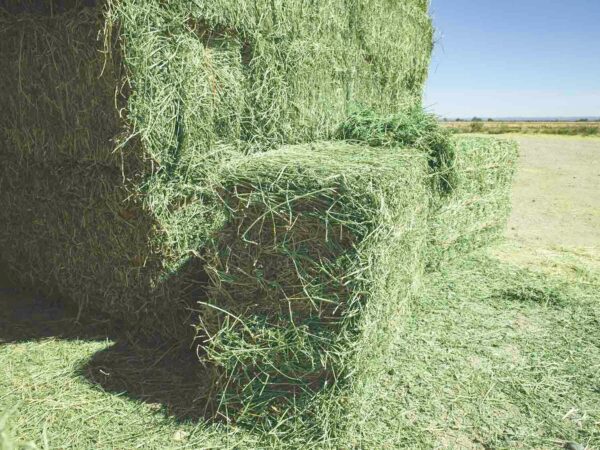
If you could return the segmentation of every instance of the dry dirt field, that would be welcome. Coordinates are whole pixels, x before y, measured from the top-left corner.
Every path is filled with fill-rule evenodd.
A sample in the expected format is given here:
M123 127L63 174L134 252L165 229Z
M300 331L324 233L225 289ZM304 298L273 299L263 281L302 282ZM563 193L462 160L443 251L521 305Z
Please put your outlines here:
M517 140L521 147L521 158L519 171L516 178L513 194L513 213L509 224L508 237L549 246L591 247L600 245L600 138L590 138L520 135L511 137Z

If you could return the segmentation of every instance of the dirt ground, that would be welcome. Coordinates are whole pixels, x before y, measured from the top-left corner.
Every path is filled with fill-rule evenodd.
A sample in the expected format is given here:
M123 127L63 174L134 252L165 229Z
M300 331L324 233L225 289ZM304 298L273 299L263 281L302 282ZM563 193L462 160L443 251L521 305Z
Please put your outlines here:
M509 222L508 237L517 241L544 247L600 247L600 138L590 138L551 136L532 136L520 135L511 137L519 142L521 149L520 167L516 178L513 193L513 213Z

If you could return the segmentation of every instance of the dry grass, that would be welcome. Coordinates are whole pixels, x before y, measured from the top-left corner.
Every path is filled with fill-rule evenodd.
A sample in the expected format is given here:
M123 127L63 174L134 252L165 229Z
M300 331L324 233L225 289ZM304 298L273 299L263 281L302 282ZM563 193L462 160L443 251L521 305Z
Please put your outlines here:
M442 122L442 125L454 132L463 133L478 133L497 134L516 133L539 134L566 135L595 136L600 134L600 122L595 121L583 122L512 122L496 121L490 122L484 121L480 122L461 121L459 122Z

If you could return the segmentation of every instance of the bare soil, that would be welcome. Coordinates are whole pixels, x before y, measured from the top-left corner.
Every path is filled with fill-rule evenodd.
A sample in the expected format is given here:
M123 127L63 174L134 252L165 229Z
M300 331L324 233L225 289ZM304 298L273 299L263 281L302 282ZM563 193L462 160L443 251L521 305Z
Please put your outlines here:
M509 222L508 235L510 239L540 247L579 247L594 248L600 246L600 139L556 136L535 136L519 135L510 137L518 141L521 147L520 163L513 190L513 212Z

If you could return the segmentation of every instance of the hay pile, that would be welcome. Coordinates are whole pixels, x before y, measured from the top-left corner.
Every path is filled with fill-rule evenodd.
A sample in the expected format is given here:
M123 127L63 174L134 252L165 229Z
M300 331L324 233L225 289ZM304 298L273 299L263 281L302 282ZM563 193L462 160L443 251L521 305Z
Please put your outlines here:
M190 343L195 325L204 363L212 369L217 415L265 429L274 436L300 430L315 441L336 437L359 447L368 443L369 429L385 417L369 403L387 359L392 334L396 333L426 265L433 267L450 256L474 249L498 234L507 215L508 191L515 161L514 146L500 141L450 138L419 105L432 45L432 30L426 1L358 0L217 0L211 1L109 0L102 4L29 0L27 7L5 0L0 9L0 151L0 234L1 258L17 277L76 302L84 314L99 310L146 332Z
M474 250L489 245L502 237L510 211L510 194L518 156L518 146L514 141L484 137L453 136L448 130L440 126L436 117L423 111L420 106L402 109L394 114L382 115L366 109L360 109L352 112L339 128L338 137L347 141L363 143L376 147L393 148L398 146L416 148L428 157L431 176L431 209L429 222L430 232L427 266L431 269L435 269L448 260L463 256Z
M449 259L468 254L500 236L508 217L510 185L516 162L516 143L497 139L453 138L419 109L411 109L392 116L381 117L365 111L351 115L341 126L340 134L348 140L287 147L250 157L224 168L220 193L228 210L228 221L209 246L206 266L212 283L207 300L202 303L198 334L208 362L215 365L214 383L221 395L215 409L222 416L285 433L292 417L295 428L309 422L301 433L320 431L365 444L375 423L380 428L381 412L370 404L389 356L386 345L399 330L425 265L432 270ZM331 410L344 418L335 417L336 428L329 423Z
M122 120L132 113L122 109L130 104L127 96L126 69L117 53L99 53L103 49L97 34L105 24L101 11L93 8L71 10L55 17L3 14L0 18L1 76L2 82L0 132L2 144L0 233L3 260L19 278L71 299L83 309L101 310L166 335L190 334L189 313L184 308L193 301L186 295L198 281L201 266L189 260L218 222L220 211L206 188L207 172L219 159L220 144L209 145L208 140L218 141L214 135L199 141L187 141L196 135L183 130L199 118L177 115L177 97L154 114L165 122L154 125L164 134L162 143L150 143ZM189 95L188 107L203 111L205 128L216 130L219 119L215 112L234 107L226 100L200 95L207 82L201 79L182 88L170 90L172 96ZM149 151L153 145L168 154L162 156ZM196 279L184 280L188 270ZM186 75L191 78L192 65Z
M0 7L1 90L0 135L3 163L0 169L0 242L3 260L19 278L75 301L83 310L100 310L166 336L180 338L191 331L189 308L194 305L203 281L200 256L205 242L221 225L225 212L212 190L221 164L246 153L333 136L352 104L359 102L381 111L417 102L426 74L432 40L431 24L423 1L387 2L359 0L332 0L327 2L222 0L211 2L164 2L159 0L81 1L3 1ZM386 15L386 26L372 22ZM377 38L383 32L394 46Z
M355 405L368 416L366 393L374 375L388 357L389 338L399 326L421 276L426 243L429 189L427 157L417 150L382 149L339 142L324 142L283 148L253 156L224 170L222 193L230 215L228 223L215 237L207 267L213 284L208 301L203 305L199 330L208 361L218 366L216 384L222 393L219 413L256 426L257 422L269 429L284 427L280 424L291 417L328 427L320 407L329 402L366 402Z
M427 264L432 269L439 267L443 262L461 257L476 249L488 246L503 237L511 207L510 194L518 156L518 147L515 141L483 137L455 137L452 142L455 147L455 156L450 177L453 181L453 187L450 192L434 191L430 221L428 260ZM449 178L442 172L438 176Z

